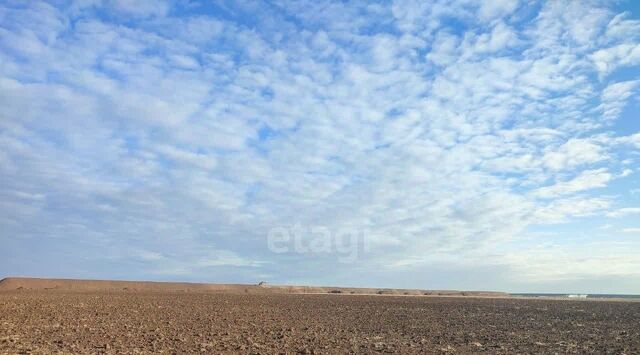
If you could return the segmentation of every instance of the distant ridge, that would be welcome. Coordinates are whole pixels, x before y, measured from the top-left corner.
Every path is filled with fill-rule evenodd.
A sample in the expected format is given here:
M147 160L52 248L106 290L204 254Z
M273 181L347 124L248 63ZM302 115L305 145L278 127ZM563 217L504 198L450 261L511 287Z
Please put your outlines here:
M412 289L328 287L304 286L253 285L233 284L220 284L173 282L136 281L94 280L9 277L0 280L0 291L24 290L53 290L76 291L121 291L138 292L142 291L169 292L200 292L223 293L272 294L320 294L324 293L333 294L388 295L427 296L460 296L483 297L508 297L508 293L485 291L428 290Z

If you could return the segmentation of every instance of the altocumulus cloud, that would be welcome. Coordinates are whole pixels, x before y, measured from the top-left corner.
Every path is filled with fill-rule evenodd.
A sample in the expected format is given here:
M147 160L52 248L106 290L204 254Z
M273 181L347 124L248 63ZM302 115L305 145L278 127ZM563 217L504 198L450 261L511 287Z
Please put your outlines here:
M252 282L262 279L274 282L414 287L489 288L510 290L640 292L640 241L635 237L638 196L626 192L637 186L640 49L640 19L619 3L583 1L489 1L297 2L179 2L121 1L3 2L0 14L0 273L15 275ZM367 253L348 263L339 262L337 252L275 254L268 249L267 236L271 229L288 225L320 226L333 231L348 228L367 231Z

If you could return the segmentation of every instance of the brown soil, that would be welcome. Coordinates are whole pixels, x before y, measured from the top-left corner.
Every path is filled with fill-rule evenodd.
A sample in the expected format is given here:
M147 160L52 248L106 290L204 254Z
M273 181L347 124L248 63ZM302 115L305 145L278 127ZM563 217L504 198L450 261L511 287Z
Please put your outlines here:
M349 296L329 294L270 294L155 291L107 291L29 290L0 291L0 353L53 352L78 353L117 353L150 352L187 353L199 352L212 353L359 353L382 352L413 353L565 353L640 353L640 303L622 302L559 301L500 298L446 297L413 297L366 295Z
M385 295L436 296L508 296L506 293L485 291L428 290L410 289L370 288L323 287L309 286L274 286L265 284L260 285L224 284L188 283L168 282L128 281L98 280L56 279L26 278L5 278L0 281L0 291L24 289L33 290L101 291L111 291L122 290L134 292L146 291L171 292L197 292L220 293L285 294L322 294L326 293L341 294L381 294Z

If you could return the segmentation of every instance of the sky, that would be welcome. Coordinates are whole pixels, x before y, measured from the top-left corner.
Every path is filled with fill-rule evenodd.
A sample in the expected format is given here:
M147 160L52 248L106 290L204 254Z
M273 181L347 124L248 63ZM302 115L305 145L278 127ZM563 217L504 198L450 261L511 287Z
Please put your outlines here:
M636 1L383 1L193 1L101 0L43 2L9 0L0 2L0 276L19 276L240 283L256 283L511 291L521 292L640 293L640 7Z

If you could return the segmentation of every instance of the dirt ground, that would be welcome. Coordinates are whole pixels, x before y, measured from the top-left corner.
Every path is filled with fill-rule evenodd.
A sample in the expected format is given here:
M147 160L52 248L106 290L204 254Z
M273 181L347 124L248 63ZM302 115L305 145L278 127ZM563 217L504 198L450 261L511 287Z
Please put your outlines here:
M239 353L366 353L379 352L412 353L595 353L640 354L640 302L563 301L497 298L472 298L393 296L274 294L217 294L193 292L137 292L34 290L0 291L0 353L151 353Z

